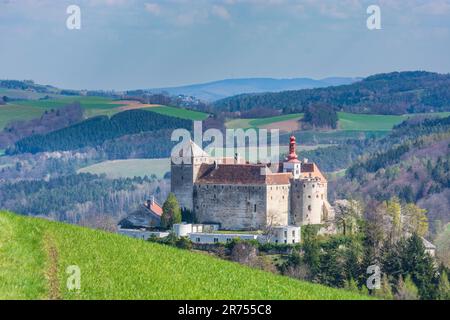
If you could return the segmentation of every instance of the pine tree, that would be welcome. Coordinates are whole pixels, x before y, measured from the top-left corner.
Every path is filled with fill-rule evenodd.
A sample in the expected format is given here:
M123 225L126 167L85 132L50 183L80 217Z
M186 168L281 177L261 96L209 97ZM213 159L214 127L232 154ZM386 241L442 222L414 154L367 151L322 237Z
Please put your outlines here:
M350 280L345 281L344 285L344 289L351 292L359 293L360 291L356 282L353 278L348 279Z
M418 300L419 296L418 290L413 281L412 281L410 276L408 275L404 281L402 276L400 276L398 281L397 288L397 292L394 297L398 300Z
M447 275L445 271L443 271L441 275L439 280L438 291L438 299L443 300L450 300L450 284Z
M402 262L404 274L412 275L410 276L418 288L422 299L435 299L437 293L435 283L436 269L433 260L428 253L426 253L424 245L421 238L417 234L413 234L406 242L403 252L401 253L402 257Z
M173 193L170 193L168 197L163 206L163 213L161 219L161 224L163 228L170 229L174 224L178 223L181 223L182 220L181 211L178 201Z
M383 299L390 300L394 299L393 298L392 288L390 284L388 276L385 274L384 274L381 280L381 285L380 289L378 289L374 290L374 295Z

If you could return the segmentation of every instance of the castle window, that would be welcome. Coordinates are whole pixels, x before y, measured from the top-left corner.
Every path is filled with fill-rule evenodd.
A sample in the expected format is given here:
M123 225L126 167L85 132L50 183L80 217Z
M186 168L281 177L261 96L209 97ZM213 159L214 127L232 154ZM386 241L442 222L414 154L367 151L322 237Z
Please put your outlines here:
M257 210L257 205L255 203L254 208L254 212L258 211Z
M324 195L322 193L321 197L322 201L324 199Z
M200 238L196 238L196 242L199 243L200 243Z
M316 195L316 198L319 198L319 195Z
M213 242L214 240L214 243L218 243L219 241L219 239L218 238L214 238Z
M304 188L306 188L306 184L304 184Z
M309 212L310 211L312 210L311 205L308 206L308 207Z
M313 183L312 188L315 188L315 185Z
M296 230L292 231L292 237L295 237L295 231Z
M185 177L181 176L181 180L184 180L184 178Z
M311 198L311 195L308 195L308 198Z

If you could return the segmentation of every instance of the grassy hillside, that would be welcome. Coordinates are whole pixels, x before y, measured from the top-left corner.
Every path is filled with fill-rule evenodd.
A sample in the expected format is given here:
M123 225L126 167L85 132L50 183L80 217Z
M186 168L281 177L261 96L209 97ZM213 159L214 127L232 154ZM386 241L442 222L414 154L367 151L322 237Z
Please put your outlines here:
M130 177L130 178L156 175L159 179L163 178L164 174L170 171L170 163L169 159L132 159L128 160L124 160L106 161L83 168L78 171L79 173L106 174L107 177L113 179Z
M164 115L183 119L197 121L202 121L208 118L208 114L201 112L184 109L174 107L164 106L160 106L158 107L153 107L145 109L145 110L153 112Z
M12 105L6 104L8 105L0 105L0 130L2 130L6 125L12 121L25 120L29 120L40 117L43 114L44 110L28 106L24 106Z
M181 250L103 232L0 212L0 299L193 299L359 299L367 297L345 291L303 282L253 269L205 255ZM77 264L81 271L81 291L72 293L66 289L66 267Z
M303 114L288 114L284 115L266 118L252 119L234 119L230 121L226 124L227 128L234 129L240 128L244 129L251 128L262 128L269 125L279 123L281 127L284 122L292 120L300 120L303 116Z
M339 121L339 130L346 131L391 131L393 127L410 118L416 116L441 117L446 117L450 116L450 112L416 114L398 115L384 115L362 114L340 112L338 113ZM262 128L270 125L279 126L280 129L283 129L283 125L287 124L288 121L299 120L303 117L303 114L291 114L274 117L255 119L234 119L227 122L226 127L234 129L241 128L245 129L250 128Z
M331 106L337 111L342 111L354 113L362 113L398 115L409 113L434 112L441 111L450 111L450 96L448 90L450 82L450 75L425 72L415 71L411 72L396 72L371 76L361 81L348 85L314 89L294 90L274 93L244 94L219 100L214 103L216 110L222 112L250 111L259 108L269 108L281 110L285 113L296 113L305 111L304 107L313 104L323 104Z
M29 100L19 101L14 104L23 106L27 106L31 107L47 109L55 108L59 108L73 102L80 102L84 109L108 109L121 106L116 104L111 104L113 101L113 99L100 97L81 97L75 96L73 97L69 97L56 99L40 100Z

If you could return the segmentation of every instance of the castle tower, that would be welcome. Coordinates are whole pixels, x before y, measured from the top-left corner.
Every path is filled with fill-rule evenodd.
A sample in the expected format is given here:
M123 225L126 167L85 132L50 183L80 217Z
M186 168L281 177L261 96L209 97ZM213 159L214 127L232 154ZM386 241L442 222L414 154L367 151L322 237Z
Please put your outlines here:
M193 210L193 188L198 176L199 171L202 164L210 164L212 160L209 155L205 152L196 144L191 140L187 143L179 153L171 158L171 192L174 193L182 209Z
M301 174L301 163L298 159L298 157L296 153L296 139L293 135L290 139L289 154L283 164L283 172L292 172L294 177L294 179L299 179Z
M283 172L292 172L294 178L291 180L290 199L290 223L296 225L322 224L327 219L326 215L327 195L327 181L318 168L314 163L309 163L307 159L300 161L296 153L296 140L293 135L290 140L289 154L284 162L283 167Z

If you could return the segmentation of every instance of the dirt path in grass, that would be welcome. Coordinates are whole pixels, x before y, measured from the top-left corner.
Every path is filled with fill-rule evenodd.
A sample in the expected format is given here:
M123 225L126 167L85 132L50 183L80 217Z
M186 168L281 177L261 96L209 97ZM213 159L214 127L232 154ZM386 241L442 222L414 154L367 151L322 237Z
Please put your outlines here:
M290 120L278 122L275 122L264 126L261 128L269 130L274 129L278 129L282 132L288 132L288 133L300 130L300 123L297 119L294 119Z
M58 251L55 242L51 236L52 235L46 234L44 238L44 243L46 254L47 254L48 264L46 272L46 276L48 284L48 300L61 300L62 298L60 290L60 286L58 276Z
M151 104L143 104L137 101L133 101L123 100L121 101L117 101L110 103L113 104L125 105L118 108L120 111L124 111L140 109L146 108L157 107L161 105Z

